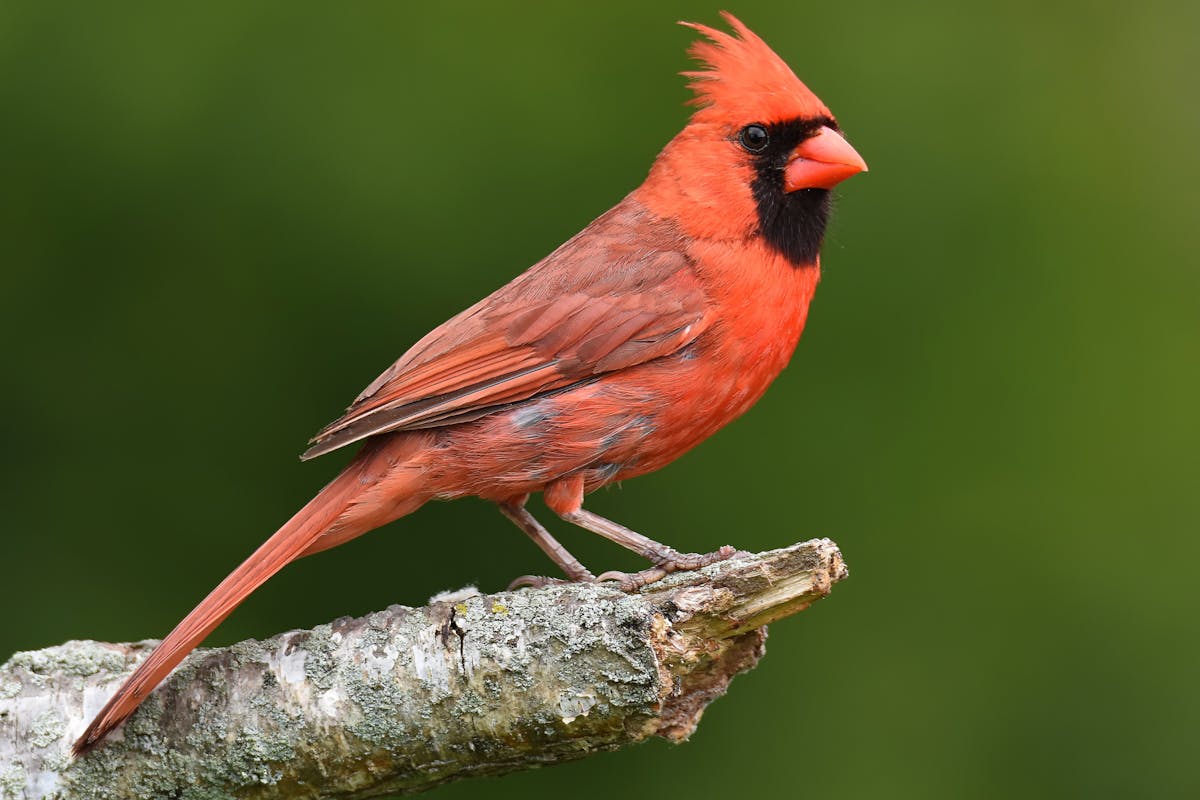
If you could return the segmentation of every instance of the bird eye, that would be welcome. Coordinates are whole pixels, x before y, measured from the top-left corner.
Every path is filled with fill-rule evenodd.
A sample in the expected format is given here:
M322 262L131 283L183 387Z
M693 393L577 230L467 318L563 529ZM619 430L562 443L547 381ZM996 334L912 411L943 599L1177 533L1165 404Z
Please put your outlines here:
M752 124L743 128L739 134L739 141L742 147L749 152L754 153L760 153L765 150L769 142L769 136L766 128L758 124Z

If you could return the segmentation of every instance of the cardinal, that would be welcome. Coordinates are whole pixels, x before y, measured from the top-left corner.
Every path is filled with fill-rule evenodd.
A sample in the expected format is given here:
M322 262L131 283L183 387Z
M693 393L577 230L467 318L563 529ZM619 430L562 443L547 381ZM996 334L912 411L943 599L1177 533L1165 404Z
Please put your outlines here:
M585 495L607 484L659 470L751 407L788 362L800 337L820 273L819 253L831 208L831 188L867 168L827 108L756 34L726 12L733 34L686 22L703 37L689 49L702 68L687 73L697 109L686 126L658 155L644 183L556 250L506 285L427 334L364 390L344 414L313 437L304 460L363 441L351 463L191 611L114 694L72 747L78 756L127 719L161 680L254 590L289 562L331 548L413 512L430 500L474 496L493 502L574 581L598 580L525 509L529 496L540 491L553 514L635 551L653 565L639 574L602 573L629 590L678 569L693 569L733 554L731 547L707 554L683 553L582 508ZM550 581L527 576L525 584Z

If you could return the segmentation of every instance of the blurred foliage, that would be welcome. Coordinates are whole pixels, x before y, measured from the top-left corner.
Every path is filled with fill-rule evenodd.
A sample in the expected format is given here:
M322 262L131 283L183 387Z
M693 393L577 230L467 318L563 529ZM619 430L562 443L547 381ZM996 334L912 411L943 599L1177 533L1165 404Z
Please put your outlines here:
M1200 280L1195 248L1200 176L1195 3L793 3L745 1L732 9L768 40L832 108L873 169L843 185L821 288L794 363L754 411L670 468L594 497L594 509L686 549L765 548L825 534L841 543L853 573L829 601L774 628L768 659L713 707L690 744L656 743L548 771L448 786L433 796L700 796L920 798L1199 796L1200 624L1197 620ZM0 5L0 327L3 338L3 654L81 637L122 640L159 636L331 475L345 455L299 465L304 440L425 331L525 268L637 185L660 146L684 123L685 18L716 22L711 5L619 1L591 7L389 3L75 4L8 2ZM472 581L489 590L545 565L542 556L484 502L439 503L355 543L289 567L241 608L210 640L222 644L406 602ZM556 524L565 541L597 570L637 564L611 546Z

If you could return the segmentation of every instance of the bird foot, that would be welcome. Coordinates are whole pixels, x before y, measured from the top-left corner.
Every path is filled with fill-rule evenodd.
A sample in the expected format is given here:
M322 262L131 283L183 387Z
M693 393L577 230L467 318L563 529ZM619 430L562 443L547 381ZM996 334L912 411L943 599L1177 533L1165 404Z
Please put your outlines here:
M628 573L616 571L605 572L597 577L596 581L610 581L615 583L619 589L625 592L632 592L662 579L673 572L694 570L741 555L746 555L745 551L739 551L730 546L726 545L711 553L704 554L670 551L665 559L654 566L636 573Z
M614 584L620 591L628 593L633 592L643 587L656 582L665 577L670 571L659 567L653 567L634 573L629 573L618 571L608 571L598 576L595 581Z
M513 580L507 587L509 591L526 587L537 589L549 586L565 585L576 582L611 583L624 592L632 592L658 581L675 571L691 571L735 557L749 555L746 551L740 551L727 545L711 553L685 553L669 550L663 559L650 568L637 572L608 571L597 576L585 575L576 580L564 579L533 575L522 575Z
M574 582L565 579L534 575L521 575L510 582L506 588L506 591L513 591L520 588L527 588L539 589L548 586L572 584Z
M656 567L664 570L668 573L681 570L688 571L697 569L744 554L731 546L726 545L711 553L682 553L671 550L666 554L666 558L656 563Z

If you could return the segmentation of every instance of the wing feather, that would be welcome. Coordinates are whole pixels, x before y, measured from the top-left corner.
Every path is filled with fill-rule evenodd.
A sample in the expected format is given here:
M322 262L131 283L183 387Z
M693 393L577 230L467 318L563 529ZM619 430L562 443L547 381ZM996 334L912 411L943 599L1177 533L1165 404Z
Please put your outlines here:
M620 205L567 244L509 284L432 331L372 383L342 417L319 431L302 457L311 458L378 433L458 424L593 379L597 375L634 366L676 351L694 339L707 326L708 299L688 257L677 249L679 238L669 231L663 237L673 246L657 249L643 241L633 247L628 226L619 224Z

